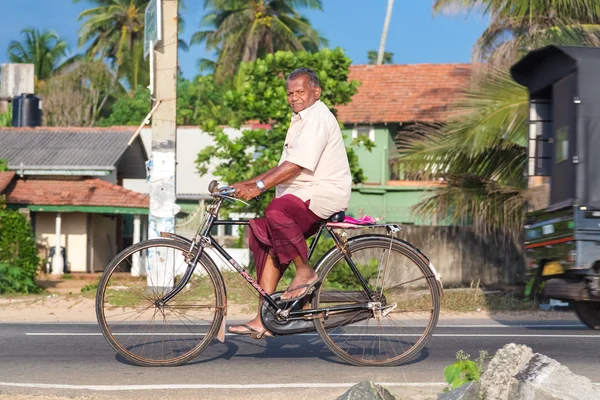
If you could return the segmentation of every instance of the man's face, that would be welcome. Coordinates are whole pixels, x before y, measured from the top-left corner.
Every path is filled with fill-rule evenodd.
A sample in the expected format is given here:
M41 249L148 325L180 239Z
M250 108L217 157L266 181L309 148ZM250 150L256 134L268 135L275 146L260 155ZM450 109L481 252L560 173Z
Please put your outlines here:
M295 79L288 81L287 86L287 90L288 102L293 111L297 113L313 105L320 98L321 90L319 87L314 87L310 82L307 76L303 75Z

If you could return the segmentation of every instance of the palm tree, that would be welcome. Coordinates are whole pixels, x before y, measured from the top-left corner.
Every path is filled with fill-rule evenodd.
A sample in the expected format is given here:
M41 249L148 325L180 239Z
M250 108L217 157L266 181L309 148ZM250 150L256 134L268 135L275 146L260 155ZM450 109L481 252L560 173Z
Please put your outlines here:
M549 43L563 45L579 45L596 46L600 45L600 3L595 0L480 0L436 0L434 4L434 13L478 12L490 16L490 23L473 48L473 61L488 61L500 66L506 61L511 62L530 50L537 48Z
M51 77L54 70L58 67L60 60L66 57L68 50L68 44L55 33L51 31L40 32L38 29L28 28L21 31L22 41L10 41L8 48L8 54L10 62L15 63L29 63L34 64L35 77L38 83L42 82Z
M119 78L125 78L129 85L131 94L139 84L145 86L149 84L149 63L143 56L145 16L145 10L150 0L74 0L74 2L86 1L97 6L86 10L80 14L78 19L84 21L79 31L79 47L88 46L86 52L89 57L98 58L108 58L117 71ZM178 45L181 50L187 50L187 44L180 39ZM179 18L179 30L183 30L184 18ZM179 0L180 9L184 9L183 0Z
M457 224L468 222L481 234L502 232L518 238L522 230L525 203L532 197L525 178L528 105L528 92L511 79L507 68L532 49L549 44L595 45L600 31L600 4L591 0L556 0L552 2L535 0L437 0L434 5L435 12L442 12L451 6L454 13L458 10L477 11L490 16L491 24L474 46L474 59L478 61L490 61L474 72L471 84L465 91L464 96L455 106L455 116L443 126L425 128L405 138L397 162L410 171L429 169L422 175L431 179L443 179L448 184L415 208L416 214L432 216Z
M233 75L241 62L252 61L267 54L271 54L279 50L301 51L299 50L316 51L322 46L326 46L327 42L311 25L309 21L294 9L298 7L305 7L322 10L321 0L205 0L205 9L209 10L201 22L201 27L209 29L197 32L193 35L190 44L204 43L208 51L218 51L218 57L215 66L215 74L218 81L222 81L225 77Z
M383 63L385 50L385 44L386 40L392 13L394 0L388 0L388 4L384 24L377 57L376 64L379 65Z
M80 14L78 19L84 21L79 30L79 47L87 45L86 56L94 58L108 58L116 70L120 78L126 77L131 90L135 89L138 83L148 85L148 64L143 58L142 52L133 50L143 46L143 41L145 17L145 9L149 0L84 0L95 4L96 7L85 10ZM82 0L73 0L77 2Z
M374 50L370 50L369 52L368 50L368 64L372 65L376 65L377 64L378 52ZM393 64L393 57L394 53L390 52L384 52L384 55L382 60L382 64Z

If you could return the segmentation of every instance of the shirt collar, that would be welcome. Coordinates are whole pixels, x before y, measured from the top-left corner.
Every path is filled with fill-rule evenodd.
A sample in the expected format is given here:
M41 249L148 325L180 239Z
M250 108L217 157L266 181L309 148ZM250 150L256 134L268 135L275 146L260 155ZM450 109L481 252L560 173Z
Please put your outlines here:
M298 115L301 120L303 120L306 115L310 110L314 108L320 103L321 103L321 100L316 100L314 104L307 108L303 110L298 113L293 113L292 117L293 119L298 117Z

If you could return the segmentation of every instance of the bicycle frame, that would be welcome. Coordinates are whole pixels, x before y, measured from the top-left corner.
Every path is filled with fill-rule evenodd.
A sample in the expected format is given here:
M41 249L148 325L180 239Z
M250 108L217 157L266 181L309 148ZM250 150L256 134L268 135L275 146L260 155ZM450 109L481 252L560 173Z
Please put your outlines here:
M157 303L165 304L179 293L187 284L193 273L205 247L211 247L219 253L227 263L239 273L259 294L274 309L278 312L283 310L260 285L255 279L250 276L212 236L210 232L213 226L224 225L242 226L249 225L249 220L221 220L217 219L224 198L219 198L206 210L206 218L204 222L199 228L192 242L189 253L194 255L193 259L186 258L188 267L181 281ZM340 250L368 296L372 297L372 292L364 278L350 257L344 249L343 243L333 229L322 223L310 244L308 257L310 261L319 240L325 231L329 233L333 239L336 247ZM334 306L326 309L316 309L300 310L288 313L291 316L297 317L324 312L358 310L372 308L370 304L366 303L361 305ZM290 310L300 300L296 300L289 308Z

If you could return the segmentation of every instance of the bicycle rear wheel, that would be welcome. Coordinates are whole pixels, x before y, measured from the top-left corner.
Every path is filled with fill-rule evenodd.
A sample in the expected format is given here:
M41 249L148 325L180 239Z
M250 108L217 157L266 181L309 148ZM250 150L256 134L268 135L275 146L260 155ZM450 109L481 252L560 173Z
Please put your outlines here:
M122 251L107 267L100 280L96 296L96 309L97 319L104 336L114 350L129 361L142 366L173 366L182 364L194 358L208 346L215 336L221 324L224 312L225 294L224 284L212 260L205 253L201 257L191 278L183 290L165 304L160 301L179 282L187 268L185 258L189 251L189 245L180 241L159 238L138 243ZM144 276L132 276L131 270L145 271Z
M337 249L325 257L322 265L318 268L322 284L313 298L312 308L323 308L348 305L372 305L370 309L330 312L315 320L315 328L327 346L339 357L350 364L362 366L394 366L414 359L430 338L437 323L440 309L440 295L435 276L424 257L411 246L402 241L381 235L366 235L350 239L347 243L348 253L373 294L369 296L342 253Z

